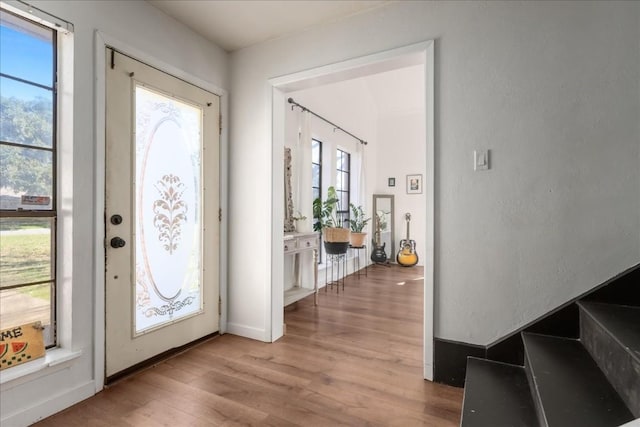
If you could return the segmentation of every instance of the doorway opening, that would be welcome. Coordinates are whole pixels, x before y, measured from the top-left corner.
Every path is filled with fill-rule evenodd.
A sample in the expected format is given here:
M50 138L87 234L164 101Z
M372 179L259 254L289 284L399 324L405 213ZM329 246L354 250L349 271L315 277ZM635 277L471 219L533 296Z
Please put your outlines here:
M284 333L283 295L285 278L284 259L282 248L283 230L278 225L284 223L284 166L283 153L287 130L286 126L287 98L294 93L300 94L312 90L362 78L397 72L401 73L418 70L422 85L415 90L422 91L419 97L422 101L420 124L424 128L420 170L398 168L398 176L393 177L397 188L384 190L402 192L403 197L411 193L404 188L406 177L420 175L422 182L422 198L410 200L421 200L417 205L413 205L414 215L423 218L423 228L415 238L423 242L421 258L424 268L424 310L423 371L425 379L433 380L434 288L434 208L435 204L434 183L434 50L433 41L428 41L297 73L269 80L273 89L273 139L272 149L273 177L272 186L273 193L272 216L274 220L272 231L272 255L271 341L279 339ZM377 182L367 185L364 197L369 205L371 197L382 184L386 187L391 180L385 176L376 178ZM375 141L380 144L397 144L399 141L390 141L384 136ZM341 118L332 116L333 120L341 124L345 123ZM399 230L403 230L404 223L394 224ZM404 218L404 212L398 212L395 217Z

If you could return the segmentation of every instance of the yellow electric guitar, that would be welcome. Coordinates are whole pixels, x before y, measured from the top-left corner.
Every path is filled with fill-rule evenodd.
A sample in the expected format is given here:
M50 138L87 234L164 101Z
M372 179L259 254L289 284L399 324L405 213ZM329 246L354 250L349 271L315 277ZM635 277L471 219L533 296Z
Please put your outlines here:
M406 213L405 217L407 224L407 233L406 239L402 239L400 243L400 249L396 257L397 263L403 266L408 267L415 266L418 262L418 256L416 250L416 245L415 241L410 239L410 221L411 217L410 213Z

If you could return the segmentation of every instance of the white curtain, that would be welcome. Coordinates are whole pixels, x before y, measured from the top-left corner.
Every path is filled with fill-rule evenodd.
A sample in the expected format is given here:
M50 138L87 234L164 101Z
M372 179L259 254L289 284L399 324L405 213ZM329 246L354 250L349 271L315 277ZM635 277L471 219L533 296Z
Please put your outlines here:
M296 167L294 173L294 214L297 216L303 216L307 219L297 221L297 232L311 232L313 220L312 215L312 150L311 123L311 118L309 113L305 111L300 111L298 118L299 125L297 146Z
M365 145L358 142L356 149L355 158L352 162L353 172L352 170L353 189L357 195L357 200L353 200L356 206L361 205L366 215L371 217L371 214L367 208L368 204L366 189L366 179L365 175L366 165L366 156L365 154L366 150Z

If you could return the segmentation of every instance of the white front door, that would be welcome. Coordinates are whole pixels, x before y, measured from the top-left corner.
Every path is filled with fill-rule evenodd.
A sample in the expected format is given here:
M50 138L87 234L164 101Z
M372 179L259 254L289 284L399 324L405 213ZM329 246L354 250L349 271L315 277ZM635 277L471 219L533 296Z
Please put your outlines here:
M106 378L110 377L166 351L186 344L219 330L219 96L208 92L117 52L107 49L106 110L106 206L105 210L106 256Z

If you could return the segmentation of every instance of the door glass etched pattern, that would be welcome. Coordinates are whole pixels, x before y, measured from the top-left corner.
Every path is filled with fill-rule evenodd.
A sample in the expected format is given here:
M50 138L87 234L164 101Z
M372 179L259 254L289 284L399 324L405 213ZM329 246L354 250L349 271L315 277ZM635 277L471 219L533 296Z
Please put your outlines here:
M202 311L202 248L201 235L202 205L201 160L203 111L199 108L137 84L135 96L136 132L136 167L135 202L136 206L135 243L135 335L179 320Z

